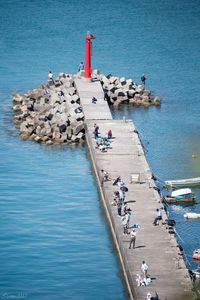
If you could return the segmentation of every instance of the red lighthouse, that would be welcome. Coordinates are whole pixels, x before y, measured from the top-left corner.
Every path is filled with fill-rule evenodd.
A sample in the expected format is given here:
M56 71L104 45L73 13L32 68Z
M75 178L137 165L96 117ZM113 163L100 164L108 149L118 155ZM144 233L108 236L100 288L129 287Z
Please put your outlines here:
M91 66L91 48L92 44L91 40L97 38L88 32L86 36L86 45L85 62L85 78L89 79L90 78L91 78L92 69Z

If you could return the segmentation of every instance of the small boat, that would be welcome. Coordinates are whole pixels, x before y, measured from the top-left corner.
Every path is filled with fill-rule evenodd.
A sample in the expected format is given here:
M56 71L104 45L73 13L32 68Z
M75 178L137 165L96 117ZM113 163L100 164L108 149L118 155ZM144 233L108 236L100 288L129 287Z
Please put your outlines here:
M200 249L195 249L193 252L192 258L196 260L200 260Z
M189 270L191 276L193 280L197 280L200 281L200 267L196 268L198 269Z
M182 203L195 202L196 197L195 196L195 195L191 190L190 188L186 188L184 189L179 189L171 192L171 195L164 196L163 200L168 203L171 204Z
M200 185L200 177L196 177L196 178L183 179L179 180L175 180L165 181L165 186L168 187L182 187L187 186Z
M191 278L193 282L194 287L198 294L200 295L200 267L195 268L197 269L189 269L189 273Z
M185 213L184 216L185 218L190 219L196 219L200 218L200 213L187 212L189 213Z

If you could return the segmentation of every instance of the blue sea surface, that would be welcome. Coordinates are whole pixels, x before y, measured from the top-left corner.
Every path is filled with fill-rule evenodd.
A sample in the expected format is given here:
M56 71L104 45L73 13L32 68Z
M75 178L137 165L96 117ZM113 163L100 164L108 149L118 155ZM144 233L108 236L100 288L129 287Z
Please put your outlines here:
M179 0L143 1L134 0L117 1L77 0L73 1L33 0L0 0L0 62L0 159L0 298L13 297L42 300L47 299L98 299L128 299L121 272L104 215L86 147L82 146L67 146L47 147L31 142L21 141L12 123L12 91L25 92L36 87L47 80L48 71L51 70L55 76L61 72L76 74L80 61L84 61L85 41L86 32L89 31L97 37L93 42L92 66L104 73L133 79L136 83L140 83L140 77L143 73L147 76L146 87L162 99L161 107L141 108L124 105L113 111L113 118L125 117L132 120L140 134L147 153L147 159L155 176L162 180L177 179L200 176L200 128L199 117L200 103L199 99L200 65L200 4L198 0ZM198 203L193 206L170 206L169 215L177 221L177 230L188 264L192 268L196 266L191 257L194 248L200 247L200 221L185 221L183 215L187 211L200 212L200 188L194 188Z

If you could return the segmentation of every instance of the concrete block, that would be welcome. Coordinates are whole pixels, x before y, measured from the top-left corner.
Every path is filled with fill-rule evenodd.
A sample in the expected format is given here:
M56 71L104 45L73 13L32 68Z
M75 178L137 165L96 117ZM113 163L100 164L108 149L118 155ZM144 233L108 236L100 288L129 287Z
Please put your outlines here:
M81 131L84 129L84 123L80 121L79 121L76 126L73 130L74 135L76 135Z

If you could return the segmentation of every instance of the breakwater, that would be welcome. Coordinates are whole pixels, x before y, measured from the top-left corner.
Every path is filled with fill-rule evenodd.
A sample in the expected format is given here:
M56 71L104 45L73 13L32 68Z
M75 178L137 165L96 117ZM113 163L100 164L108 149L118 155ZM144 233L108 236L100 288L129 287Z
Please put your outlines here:
M15 113L13 120L15 126L19 128L21 138L25 140L31 140L48 145L55 143L80 142L84 139L85 132L84 125L84 116L80 104L80 100L74 87L74 80L72 76L68 74L62 73L55 80L51 80L35 89L30 91L23 95L17 93L13 93L13 109Z
M154 217L155 210L161 207L159 194L154 190L155 185L152 179L152 175L145 158L143 150L136 130L131 122L123 120L113 121L105 96L99 81L87 82L82 78L76 78L69 88L73 88L73 95L69 95L72 103L72 96L76 95L77 102L79 110L77 114L82 113L84 116L84 133L86 129L86 137L97 178L103 201L113 236L116 245L131 298L138 299L145 299L147 293L155 294L155 289L160 295L169 299L194 299L194 295L191 290L192 286L188 273L183 260L179 253L175 237L173 235L169 235L166 224L155 227L152 224ZM115 178L119 175L121 175L129 190L126 201L127 201L132 212L133 222L141 225L141 229L138 232L135 249L129 249L130 236L123 236L123 225L120 217L118 218L116 207L113 204L113 194L116 188L110 181L101 186L101 169L107 170L111 178ZM38 97L33 95L33 90L25 95L14 95L15 103L19 97L19 107L14 109L23 112L23 121L20 124L20 130L27 121L27 114L32 117L31 123L29 123L24 127L29 128L34 140L39 141L36 137L37 133L34 128L35 115L21 109L29 100L34 102L29 107L29 112L35 112L34 104L39 104L38 98L43 101L43 94ZM93 138L94 122L98 123L102 136L106 133L108 129L112 129L114 138L111 142L111 148L107 151L100 151L96 146L96 142ZM64 87L60 90L61 85L55 79L55 83L49 82L48 91L42 86L45 95L49 95L50 109L52 109L51 104L51 99L54 99L55 107L52 107L56 110L58 104L66 103L65 96L67 93L64 89L64 95L60 94ZM137 274L141 272L141 264L143 260L147 261L152 282L147 286L137 286ZM52 129L50 130L48 139L44 142L49 143L58 142L65 142L65 140L61 140L61 130L63 123L52 123L59 132L56 140L54 139ZM45 111L38 108L40 119L38 120L44 122L49 125L49 110L46 116ZM91 101L92 96L98 100L94 103ZM65 110L65 117L72 117ZM74 129L72 123L70 123L71 132ZM52 96L56 87L56 97ZM163 211L164 219L168 218ZM136 181L129 179L138 177ZM66 129L70 126L66 123ZM41 130L44 125L40 124ZM59 121L61 116L57 115ZM62 115L64 112L58 112ZM49 138L53 138L52 142Z
M83 110L87 112L85 121L86 125L86 138L102 199L116 246L124 275L130 295L130 299L147 299L147 294L155 295L155 291L164 299L178 300L195 299L196 297L192 290L192 284L184 261L180 253L174 234L170 234L167 224L167 216L163 210L163 223L158 226L153 226L153 222L156 209L163 209L160 200L160 196L156 190L152 175L147 162L136 130L132 122L124 120L114 120L110 117L108 105L103 99L103 90L100 94L100 85L96 82L87 82L78 78L75 82L80 97ZM110 177L114 179L120 175L128 188L128 191L125 200L131 210L131 223L140 224L140 229L137 229L136 244L135 249L129 249L130 239L130 235L123 235L123 223L121 219L118 215L117 208L113 203L114 193L118 187L112 185L112 181L107 181L102 184L102 169L107 171ZM102 151L97 146L96 141L93 136L94 127L94 123L99 125L100 136L104 136L108 129L112 129L113 137L110 141L109 147ZM142 276L141 271L141 264L144 259L149 267L149 275L151 282L147 285L140 285L137 280L138 275ZM97 98L97 103L92 104L90 100L92 95Z
M85 138L85 126L84 122L85 118L85 112L83 113L80 103L80 99L74 82L75 78L81 78L81 72L74 76L70 74L60 73L58 77L47 82L36 88L27 92L25 94L13 93L13 108L14 114L13 121L16 127L19 128L20 137L25 140L31 140L48 145L64 143L74 143L83 142ZM120 78L112 75L105 76L96 69L93 73L93 78L99 82L101 82L104 92L103 99L107 100L109 104L116 106L122 103L131 103L134 105L147 107L151 105L160 105L160 98L152 96L150 91L146 90L143 85L138 85L131 79Z
M103 88L105 97L111 105L117 106L123 103L129 103L133 105L138 106L148 107L152 105L160 106L161 102L159 97L153 95L151 91L145 89L145 83L137 84L131 79L127 79L124 77L119 78L110 74L106 76L101 74L98 70L94 70L92 75L96 79L100 81Z

